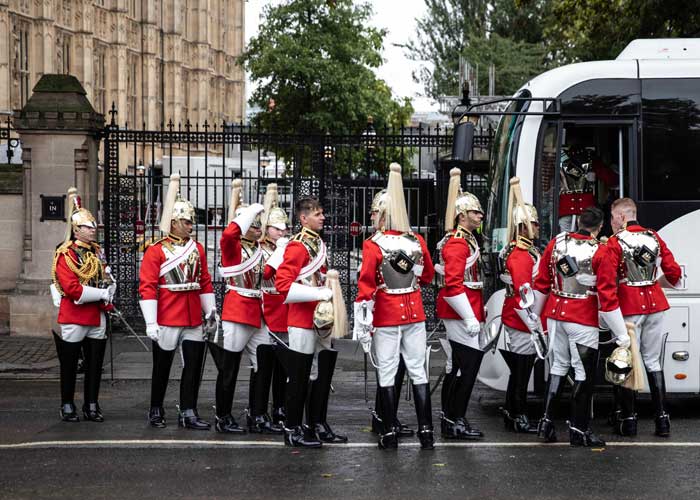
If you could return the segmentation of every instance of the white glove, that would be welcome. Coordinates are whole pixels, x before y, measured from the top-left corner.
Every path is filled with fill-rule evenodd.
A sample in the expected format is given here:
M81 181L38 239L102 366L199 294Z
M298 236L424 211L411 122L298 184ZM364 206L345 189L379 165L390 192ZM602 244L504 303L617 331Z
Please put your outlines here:
M479 321L474 317L464 319L467 329L467 333L472 337L478 335L481 329L481 325Z
M52 299L53 305L58 308L58 306L59 308L61 303L62 297L57 288L55 284L52 283L50 286L50 292Z
M473 337L477 335L481 329L481 324L476 318L466 295L464 292L456 296L444 297L445 300L448 304L464 321L466 325L468 334Z
M412 270L417 277L419 277L423 274L424 266L425 265L419 264L414 264Z
M296 282L291 285L286 298L285 303L315 302L316 301L326 301L331 300L333 293L331 289L327 287L317 287L305 285Z
M242 234L246 233L254 221L258 214L264 210L263 204L255 203L251 205L242 209L241 210L239 215L234 218L232 222L234 222L238 225L240 229Z
M270 256L267 260L265 264L270 266L276 270L277 270L280 264L282 263L285 250L287 245L289 241L288 238L282 237L277 240L276 245L276 249Z
M544 329L540 317L534 314L534 312L532 316L528 314L526 310L516 308L515 311L518 316L523 322L527 327L531 333L535 333L535 331L539 331L540 333L544 333Z
M628 333L626 324L625 323L619 307L616 309L611 311L599 313L600 318L604 324L608 326L608 327L616 338L616 343L621 347L628 348L630 345L630 337Z
M156 342L159 340L159 325L155 323L148 323L146 326L146 335L152 340Z
M79 305L92 302L105 301L109 301L109 294L108 289L105 289L87 286L83 286L81 296L78 300L73 302Z
M117 284L116 283L112 283L106 289L108 293L108 298L105 302L111 303L113 302L116 292L117 288Z

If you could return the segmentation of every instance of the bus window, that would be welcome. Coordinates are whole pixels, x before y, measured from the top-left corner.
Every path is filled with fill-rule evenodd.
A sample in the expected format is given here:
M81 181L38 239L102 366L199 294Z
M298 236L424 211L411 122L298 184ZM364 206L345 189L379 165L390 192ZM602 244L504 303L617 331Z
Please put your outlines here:
M558 204L559 230L564 231L576 230L576 218L588 206L598 206L606 212L606 223L600 235L611 235L609 224L609 212L611 203L620 196L620 164L623 169L623 178L626 179L629 168L629 125L594 125L575 123L566 123L563 130L561 160L559 175L560 188ZM624 184L624 192L628 192Z
M535 190L534 199L535 205L538 211L540 223L540 241L547 243L554 235L555 224L554 215L555 166L557 158L557 122L549 122L544 124L541 139L539 158L535 175Z
M505 115L500 121L494 139L493 152L489 169L489 180L490 184L484 236L484 250L488 253L498 253L507 243L507 208L509 189L509 179L515 175L518 144L524 118L524 115ZM530 101L512 101L506 109L505 112L518 112L527 111ZM518 97L530 97L529 91L522 91Z
M643 154L641 182L641 199L645 201L696 200L700 200L700 79L647 79L642 81L642 105L643 127L642 134Z

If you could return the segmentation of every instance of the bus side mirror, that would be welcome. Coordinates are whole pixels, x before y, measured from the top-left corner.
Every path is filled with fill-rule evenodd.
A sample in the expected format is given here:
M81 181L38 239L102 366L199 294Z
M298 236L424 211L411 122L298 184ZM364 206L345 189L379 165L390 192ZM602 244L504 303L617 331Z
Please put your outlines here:
M455 125L454 129L452 151L452 160L467 162L470 160L473 148L474 134L474 124L466 119L466 117Z

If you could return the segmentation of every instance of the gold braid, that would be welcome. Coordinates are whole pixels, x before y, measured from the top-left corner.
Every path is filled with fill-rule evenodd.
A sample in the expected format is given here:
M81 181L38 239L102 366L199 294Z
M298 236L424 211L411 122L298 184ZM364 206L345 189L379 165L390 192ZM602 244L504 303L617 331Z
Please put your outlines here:
M82 256L84 263L78 268L78 263L74 260L68 251L68 247L61 247L55 254L52 269L52 280L61 295L66 296L56 276L56 271L57 261L60 255L64 255L67 266L78 278L81 285L84 285L97 276L102 269L102 263L94 252L85 252Z

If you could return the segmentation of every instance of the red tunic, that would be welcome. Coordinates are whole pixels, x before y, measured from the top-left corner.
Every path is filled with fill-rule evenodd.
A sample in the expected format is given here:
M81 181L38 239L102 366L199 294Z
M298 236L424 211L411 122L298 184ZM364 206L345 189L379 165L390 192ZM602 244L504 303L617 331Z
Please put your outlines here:
M56 261L56 278L60 287L63 291L64 295L61 300L57 322L60 324L75 324L85 326L100 326L101 313L109 308L103 301L80 304L75 304L75 301L79 300L83 292L83 285L80 284L78 277L68 266L66 259L70 258L74 263L78 261L78 257L74 248L76 244L74 241L66 253L59 255Z
M437 317L441 319L462 319L460 315L445 301L444 297L452 297L465 292L474 314L479 323L485 321L483 294L481 289L471 289L464 285L466 264L467 260L472 254L467 239L450 237L442 249L442 258L444 263L445 281L445 287L439 291L437 299ZM479 266L478 261L473 266Z
M596 205L595 197L592 191L590 192L560 194L559 201L559 217L571 215L580 215L584 209ZM608 186L614 186L618 183L617 174L599 160L595 159L592 166L597 179L599 179Z
M629 286L625 283L619 283L618 292L618 299L623 316L650 314L667 310L670 306L660 284L657 282L652 285L642 286ZM660 247L661 268L668 282L674 286L681 277L681 270L667 246L657 233L653 231ZM625 265L622 256L622 251L618 237L614 235L608 240L607 245L612 265L617 269L617 278L622 279L625 275ZM637 224L629 224L626 229L631 232L640 232L648 230Z
M143 300L158 300L157 317L157 323L162 326L185 327L195 327L202 324L202 311L200 299L200 294L213 293L213 289L206 259L206 254L201 244L197 242L196 247L200 257L201 271L199 280L200 290L174 291L158 287L165 284L165 277L159 277L161 264L167 260L163 250L163 241L174 241L168 237L149 246L144 254L140 269L139 284L139 292Z
M295 282L296 282L302 268L310 262L310 255L304 244L298 241L290 241L285 250L282 263L277 270L275 282L275 288L284 296L285 300L291 286ZM308 329L313 329L313 314L318 301L311 301L288 304L288 310L287 323L289 327L294 327ZM321 272L325 272L326 268L325 265L320 268Z
M502 323L511 328L524 332L529 332L528 328L516 312L516 310L522 310L519 306L520 297L519 292L521 286L528 283L532 286L532 276L535 263L531 254L526 249L515 246L506 260L505 266L512 280L513 295L505 297L502 310Z
M283 333L287 332L288 305L284 303L285 299L284 295L280 293L270 293L263 291L263 316L266 324L270 331L274 333ZM263 276L263 280L275 280L276 270L270 266L265 265Z
M227 321L250 325L256 328L261 328L262 306L262 302L261 298L249 297L245 297L233 290L227 290L224 299L222 314L222 320ZM241 263L242 254L241 235L241 230L237 223L231 222L223 232L220 240L221 252L221 262L223 267L227 267L237 265Z
M615 268L608 257L607 247L601 243L592 259L592 269L595 274L597 295L590 295L584 299L561 297L552 292L552 284L556 273L552 262L552 253L556 238L549 242L542 256L537 277L535 281L535 289L549 296L542 313L543 318L550 318L560 321L571 322L591 326L599 326L598 311L608 312L618 308L616 274ZM572 238L586 240L592 237L576 233L569 233Z
M425 314L420 289L404 294L389 294L384 290L378 288L383 282L379 269L383 259L380 247L369 238L363 242L362 261L358 281L358 291L356 302L374 300L373 327L395 326L425 321ZM434 267L424 239L419 234L414 234L418 240L423 254L423 270L418 280L420 284L427 285L431 283L434 275ZM385 234L399 235L403 232L388 230Z

